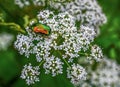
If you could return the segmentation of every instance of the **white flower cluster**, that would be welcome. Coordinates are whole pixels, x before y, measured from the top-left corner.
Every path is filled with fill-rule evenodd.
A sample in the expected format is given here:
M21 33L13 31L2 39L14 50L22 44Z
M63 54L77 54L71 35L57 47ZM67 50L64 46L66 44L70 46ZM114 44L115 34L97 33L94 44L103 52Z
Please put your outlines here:
M32 5L37 6L45 6L47 2L49 4L51 2L63 3L67 1L71 1L69 0L14 0L14 3L20 7L20 8L24 8L24 7Z
M66 11L74 17L74 20L80 21L81 25L85 25L95 29L95 30L98 34L99 30L99 26L100 26L105 23L106 23L107 20L106 17L102 12L101 8L96 1L97 0L70 0L72 1L61 3L63 2L56 2L52 0L48 1L50 2L50 6L53 7L53 8L58 10L62 12L66 12Z
M74 18L74 20L80 21L80 24L86 26L87 26L94 29L97 34L99 34L99 26L100 26L105 23L106 23L107 20L105 15L102 12L101 8L98 4L96 0L47 0L49 1L45 0L32 0L31 2L36 6L43 6L47 5L45 4L46 2L48 6L49 4L50 8L51 8L55 9L60 12L67 12L73 16ZM28 0L15 0L15 4L19 5L19 7L23 8L22 7L30 5L30 1Z
M42 59L43 58L45 59L52 56L54 54L50 53L53 52L51 51L59 53L60 52L63 58L67 58L69 62L72 62L73 58L79 57L79 50L80 52L82 48L83 49L87 50L90 43L93 41L95 34L94 30L87 28L89 27L82 26L80 31L75 27L75 23L72 16L67 13L61 13L57 15L54 15L54 13L47 10L43 10L45 11L40 12L38 16L39 19L43 19L38 22L48 25L51 29L51 34L47 36L46 36L39 34L34 33L31 27L27 27L27 29L28 35L25 35L21 34L17 36L17 39L15 43L15 47L17 48L20 53L21 54L25 54L25 56L29 57L30 54L35 54L36 56L37 61L40 62ZM59 57L59 56L54 55L54 56ZM34 22L30 23L33 24L34 24Z
M66 12L64 13L60 13L57 15L55 15L52 11L46 10L42 11L38 14L39 23L45 24L51 28L51 32L50 35L46 35L34 32L31 26L32 26L37 22L33 21L29 24L31 25L27 27L26 30L28 34L27 35L21 34L18 35L15 44L15 48L17 48L20 53L21 54L25 54L26 58L30 56L30 54L34 54L36 57L37 62L45 61L43 67L46 71L46 74L52 73L52 76L56 76L58 74L62 74L63 64L64 64L62 60L64 60L65 64L67 61L68 63L70 62L72 63L74 59L80 57L79 53L83 48L84 50L84 52L88 49L90 44L94 39L95 34L96 34L94 30L89 28L86 26L81 26L78 30L73 19L73 17ZM71 77L68 78L71 78L71 82L74 83L78 81L79 79L83 80L85 78L86 74L85 69L77 65L77 67L74 63L71 68L73 70L74 70L73 72L69 73L69 68L68 70L69 76L70 76L71 73ZM81 70L81 73L77 73L78 70ZM74 73L76 77L73 76L73 75Z
M102 60L103 59L103 55L102 50L99 46L95 45L94 44L91 48L91 52L90 56L88 56L89 61L90 60L94 60L98 62Z
M67 0L69 1L63 0L50 0L46 3L48 4L52 7L56 9L61 13L54 12L49 10L44 10L39 12L37 16L37 21L31 21L29 26L26 29L27 34L19 34L15 43L15 49L16 47L21 55L23 55L24 54L28 59L32 53L33 54L37 57L36 58L37 62L44 63L43 68L45 69L45 73L47 74L51 73L53 77L54 76L58 75L63 73L63 64L67 64L68 68L67 69L67 74L68 78L70 78L72 83L74 84L78 84L81 80L85 80L87 74L84 68L81 66L72 62L76 58L80 58L82 53L83 55L89 57L89 59L93 59L97 61L100 61L103 55L101 49L96 45L91 46L94 39L97 34L98 27L107 21L99 6L95 0ZM33 30L40 25L45 26L41 28L46 28L47 25L50 29L49 33L48 35L39 33L37 33ZM26 68L24 69L23 70L23 74L24 78L22 78L27 80L27 84L34 84L32 83L37 81L34 79L30 80L29 74L26 75L24 72L27 68ZM30 5L29 0L24 0L22 5L21 3L19 7L24 7L24 5L29 5ZM35 3L33 2L35 1L40 1L40 2L40 6L42 1L44 4L41 5L46 5L45 4L45 0L41 0L43 1L37 0L35 0L31 2ZM79 21L80 26L76 26L76 20ZM91 50L91 55L87 54L88 50ZM20 1L22 0L14 0L16 1L20 3ZM37 74L38 75L33 75L33 77L39 75ZM28 66L31 66L30 63ZM92 47L91 48L91 49L88 48Z
M34 45L32 42L31 38L32 39L31 37L24 36L26 35L19 34L17 37L17 41L14 43L16 47L19 51L21 55L24 54L26 54L24 55L28 58L30 54L31 53L32 53L31 47L35 46Z
M119 84L120 80L120 64L119 66L116 62L105 57L104 57L103 61L97 65L97 66L94 71L92 67L95 67L96 65L95 66L91 65L93 66L89 65L89 67L87 68L88 78L87 76L87 81L82 82L80 83L80 87L120 87L120 82Z
M0 36L0 50L7 50L7 49L11 44L14 38L13 35L6 33L1 33Z
M21 78L26 80L26 83L29 85L34 84L34 83L39 81L39 79L38 75L40 74L39 70L39 66L33 67L30 62L29 65L25 65L22 71Z
M103 62L101 62L101 63L95 72L92 72L91 83L97 87L99 86L100 87L119 87L120 85L119 81L120 83L120 69L119 71L120 67L115 61L110 60L106 58L105 57Z
M63 72L63 65L62 67L63 63L64 62L60 62L62 61L58 58L56 58L53 56L49 58L46 58L46 60L44 64L44 66L43 66L46 71L45 73L47 74L51 72L52 74L52 76L56 76L56 74L62 74Z
M80 80L86 80L86 76L87 74L84 68L78 64L74 64L69 68L68 66L67 71L67 77L70 78L72 83L76 85L78 85L80 82Z
M30 0L32 1L28 0L15 0L15 4L19 6L21 8L25 7L26 6L32 5L32 4L36 6L45 6L45 0Z
M81 40L81 45L78 46L82 46L81 49L82 47L85 52L88 48L90 43L93 42L96 35L95 31L94 30L94 29L87 27L82 25L80 28L80 34L81 32L80 37L81 38L77 38Z

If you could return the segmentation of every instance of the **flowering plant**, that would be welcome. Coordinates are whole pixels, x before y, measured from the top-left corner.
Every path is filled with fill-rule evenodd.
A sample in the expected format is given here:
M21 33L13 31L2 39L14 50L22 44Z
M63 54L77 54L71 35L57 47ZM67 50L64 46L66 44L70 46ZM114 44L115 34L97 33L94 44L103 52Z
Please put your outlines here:
M39 78L40 70L42 66L45 70L45 74L51 74L53 77L59 74L63 74L63 69L65 68L66 70L67 76L71 81L74 85L78 85L82 80L86 80L87 73L85 68L88 66L84 67L76 62L79 59L84 56L86 60L90 60L90 64L95 61L99 62L103 59L103 54L101 48L97 45L95 44L94 39L98 36L99 32L99 27L106 22L106 18L104 14L102 12L100 7L97 3L96 0L61 0L63 1L57 0L37 0L31 1L27 0L21 1L23 0L15 0L15 4L22 8L32 5L43 7L45 8L41 10L40 11L35 18L30 19L32 20L25 19L25 25L23 30L19 25L18 25L14 23L5 23L5 22L1 20L1 25L9 25L13 27L17 30L21 32L21 33L17 35L17 38L14 44L15 48L18 50L21 55L25 55L28 59L31 55L34 55L34 59L35 59L38 65L34 66L33 67L31 63L26 64L23 69L21 74L21 78L26 80L26 83L29 85L33 84L36 82L40 81ZM67 67L63 67L66 65Z

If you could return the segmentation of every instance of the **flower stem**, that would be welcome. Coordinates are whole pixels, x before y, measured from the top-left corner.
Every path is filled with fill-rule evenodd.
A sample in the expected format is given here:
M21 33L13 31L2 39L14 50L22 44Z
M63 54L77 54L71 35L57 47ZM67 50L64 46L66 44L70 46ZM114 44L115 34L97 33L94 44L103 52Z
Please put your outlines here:
M29 17L30 16L26 15L23 17L25 24L24 22L24 27L28 27L27 26L29 23Z
M0 21L3 22L5 21L1 18L3 17L0 17Z
M12 26L10 27L15 29L15 30L25 34L26 33L25 30L22 29L18 24L14 23L10 23L0 22L0 25L8 26Z
M46 61L42 60L39 65L39 67Z
M90 54L85 53L81 53L81 52L78 54L88 56Z
M71 68L71 67L67 61L66 62L65 58L62 57L60 52L58 51L57 51L59 54L61 58L66 64L67 66Z
M62 58L66 64L67 66L71 68L71 67L67 61L66 62L65 58Z

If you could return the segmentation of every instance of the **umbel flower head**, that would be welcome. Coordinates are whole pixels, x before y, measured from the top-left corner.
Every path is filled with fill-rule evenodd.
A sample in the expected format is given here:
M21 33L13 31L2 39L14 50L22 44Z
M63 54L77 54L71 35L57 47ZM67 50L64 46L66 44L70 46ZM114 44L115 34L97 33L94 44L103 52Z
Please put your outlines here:
M46 58L46 62L44 64L44 66L43 66L46 71L45 73L47 74L51 72L52 74L52 76L56 76L56 74L62 74L63 69L62 71L63 66L62 68L63 62L60 62L62 61L58 58L56 58L53 56L49 58Z
M67 13L61 13L57 15L56 15L48 10L44 10L38 14L39 23L45 24L51 28L51 32L50 35L40 34L42 33L37 33L33 32L33 30L31 26L34 25L35 21L33 21L30 23L30 27L27 27L26 30L28 34L29 35L19 34L17 37L17 39L15 43L15 47L17 48L20 53L21 54L25 54L26 57L29 57L30 54L35 54L37 62L39 62L43 59L46 60L46 58L52 57L54 56L59 58L60 56L65 59L65 58L70 62L72 62L73 59L79 57L79 53L82 49L87 50L89 45L94 39L95 34L94 30L90 29L89 28L85 26L81 26L81 30L77 30L76 26L75 28L75 23L72 16Z
M96 60L98 62L102 60L103 59L103 55L102 51L100 47L96 45L93 45L91 48L91 53L89 57L88 55L88 59L92 62L92 60Z
M99 85L99 87L113 87L111 86L115 87L119 87L120 85L119 81L120 83L120 65L118 65L115 61L111 60L106 57L103 59L103 63L102 61L101 63L98 67L95 72L91 72L92 76L91 79L91 83L97 86Z
M30 62L28 65L25 65L22 71L21 78L26 80L26 82L28 85L33 84L34 84L34 83L39 81L38 75L40 74L39 70L39 66L33 67Z
M94 31L98 33L97 34L99 33L99 26L103 25L107 21L106 17L103 13L101 8L97 2L96 0L31 0L33 1L25 0L15 0L15 5L16 3L19 7L24 8L22 7L28 6L32 4L34 4L36 6L44 6L44 8L47 4L49 7L50 8L51 8L55 9L60 12L67 12L73 16L75 18L73 19L79 21L81 25L87 26L96 30Z
M92 66L89 66L87 70L88 76L87 81L81 82L79 87L94 87L92 86L99 87L120 87L120 82L119 84L120 80L120 65L119 65L113 60L108 59L110 58L104 57L103 61L100 61L102 62L98 64L96 69L93 71L92 68L93 70Z
M76 65L77 64L73 64L70 69L68 66L67 71L68 73L67 74L68 78L70 78L72 83L78 85L79 84L81 79L84 80L86 80L86 74L87 74L84 68L78 64Z
M76 84L81 80L85 80L86 76L86 72L84 68L82 66L74 64L73 60L81 57L80 53L83 57L83 54L85 53L86 54L87 50L91 50L89 49L91 46L91 42L93 42L96 35L95 30L86 26L81 25L80 28L77 28L75 22L74 17L72 16L67 12L57 14L52 11L47 10L43 10L42 12L41 10L37 17L37 20L35 20L31 21L29 26L26 29L27 34L26 35L22 34L19 34L15 43L15 49L16 47L21 55L25 54L24 55L28 58L29 58L31 54L35 55L37 63L39 61L41 66L43 63L43 68L45 69L45 73L48 74L52 73L52 76L55 76L63 73L63 64L65 64L68 66L67 71L68 78L70 78L72 83L75 84ZM83 53L82 53L80 52L85 52Z

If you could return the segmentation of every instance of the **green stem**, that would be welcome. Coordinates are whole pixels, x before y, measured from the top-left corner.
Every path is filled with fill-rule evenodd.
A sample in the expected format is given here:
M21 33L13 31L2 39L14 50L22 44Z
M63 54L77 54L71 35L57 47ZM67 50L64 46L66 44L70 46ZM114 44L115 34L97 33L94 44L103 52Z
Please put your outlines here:
M88 56L90 54L84 53L80 53L78 54Z
M71 67L67 61L66 62L65 58L62 58L64 62L65 62L67 66L71 68Z
M67 61L66 62L65 58L62 57L60 52L58 51L57 51L59 54L61 58L66 64L67 66L71 68L71 67Z
M24 27L28 27L27 26L29 23L29 16L27 15L25 15L24 18L23 17L25 24L24 22Z
M39 67L46 61L42 60L39 65Z
M5 21L0 17L0 21L3 22Z
M10 26L15 29L15 30L25 34L26 33L25 30L22 29L18 24L12 23L7 23L4 22L0 23L0 25L9 26Z

